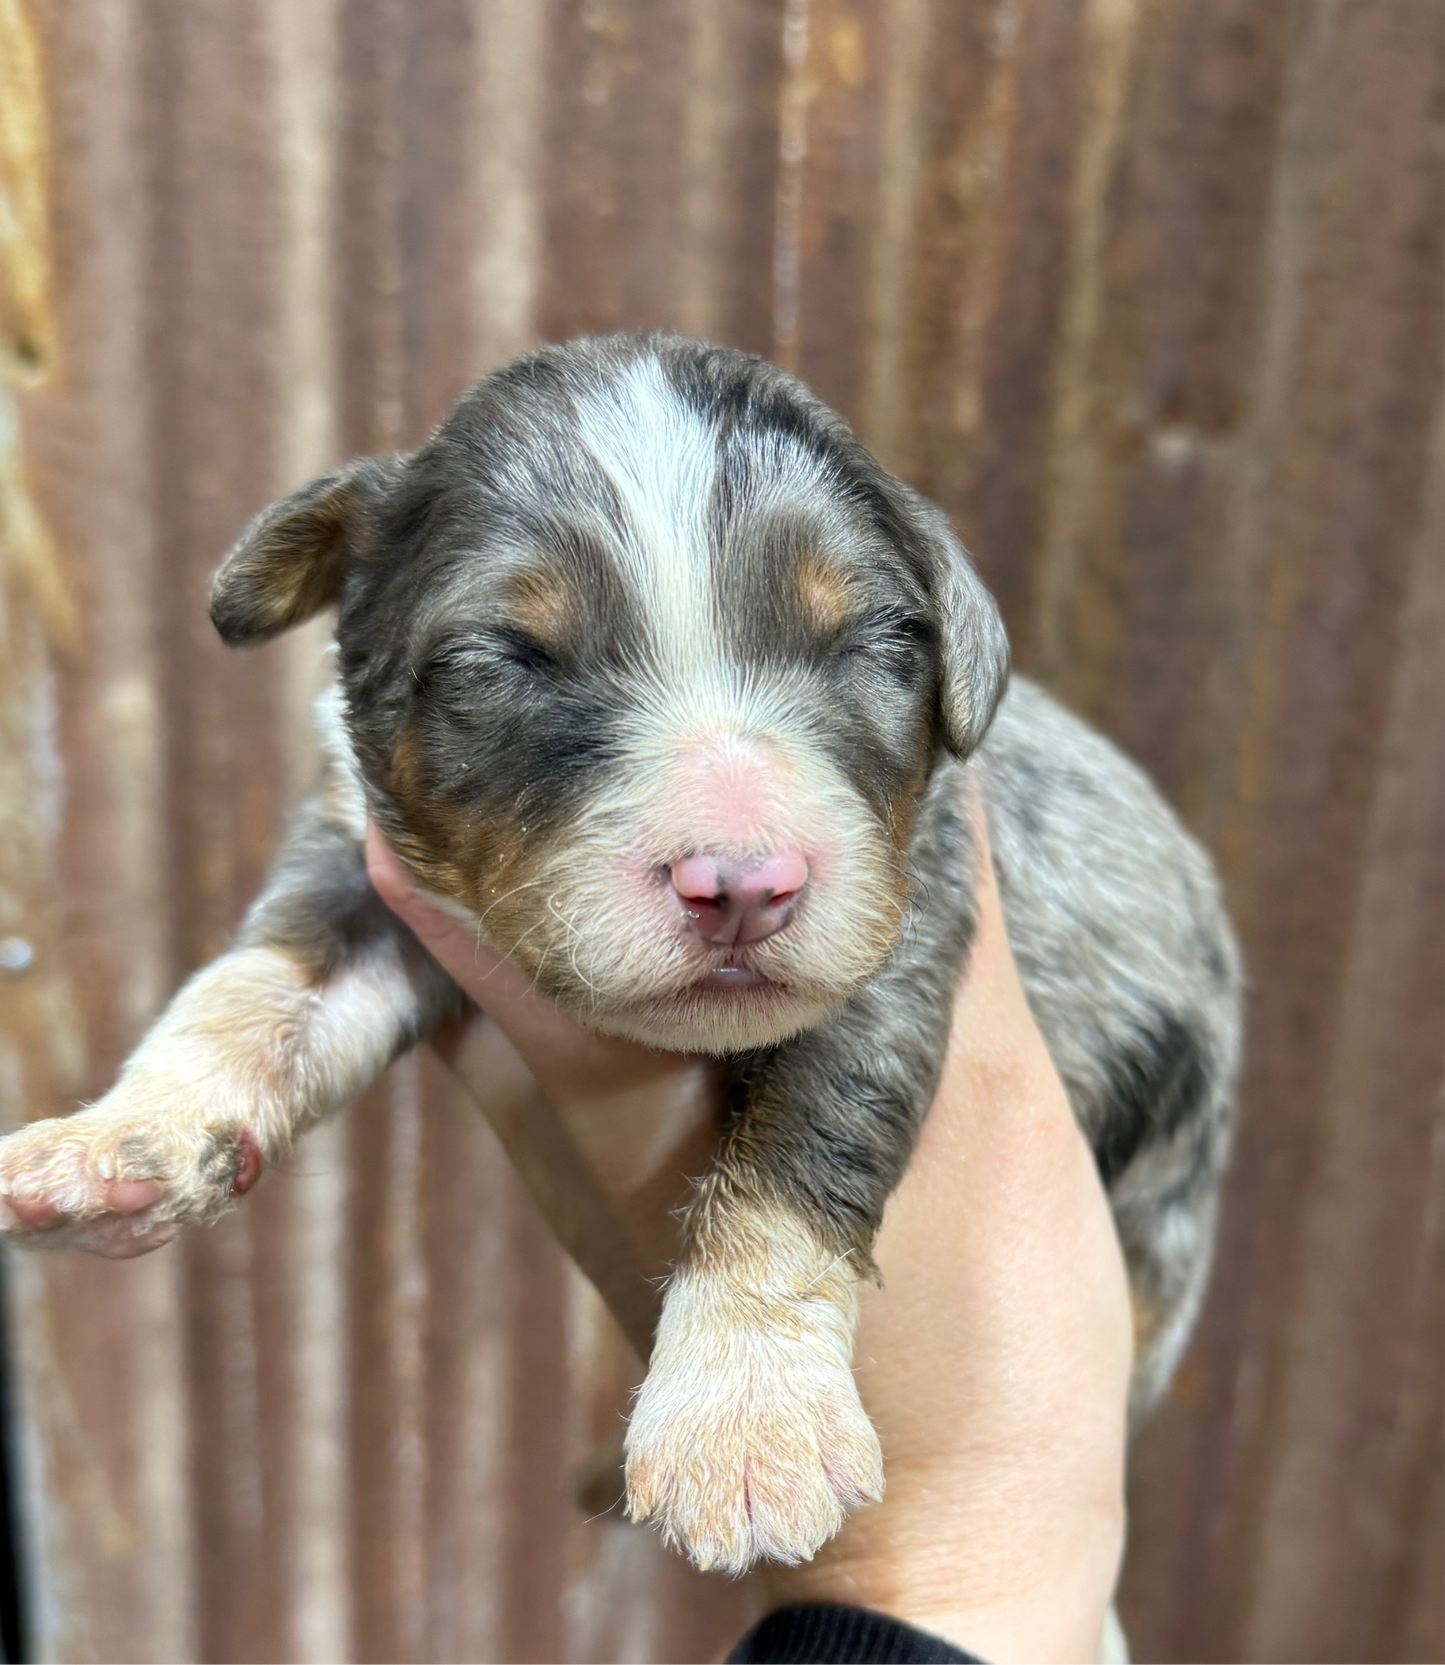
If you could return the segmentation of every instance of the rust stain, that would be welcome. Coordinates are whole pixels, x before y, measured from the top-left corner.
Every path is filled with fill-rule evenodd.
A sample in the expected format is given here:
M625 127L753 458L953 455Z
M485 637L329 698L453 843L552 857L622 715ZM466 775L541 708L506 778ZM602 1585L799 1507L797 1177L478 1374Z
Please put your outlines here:
M853 88L862 84L867 68L867 52L865 35L861 19L855 15L844 13L833 22L828 35L828 53L833 73L845 87Z
M0 0L0 368L8 379L18 383L38 381L54 363L56 334L53 311L53 279L48 217L47 185L50 162L50 142L40 50L35 27L25 0Z
M16 598L25 593L31 597L45 623L52 646L70 654L78 650L81 639L80 615L63 567L57 542L33 492L23 451L19 406L11 390L0 382L0 581L8 584Z
M999 285L1004 271L1004 233L1010 205L1006 196L1008 152L1016 121L1021 16L1015 7L1002 7L994 19L991 61L982 102L953 162L952 197L971 256L962 289L954 372L956 379L951 427L965 447L977 444L984 416L984 384L989 328L1000 302Z
M33 495L23 455L20 418L13 390L38 386L54 370L56 342L48 203L50 140L41 55L33 21L23 0L0 0L0 579L28 592L38 605L54 646L73 651L79 644L79 615L62 567L57 543Z

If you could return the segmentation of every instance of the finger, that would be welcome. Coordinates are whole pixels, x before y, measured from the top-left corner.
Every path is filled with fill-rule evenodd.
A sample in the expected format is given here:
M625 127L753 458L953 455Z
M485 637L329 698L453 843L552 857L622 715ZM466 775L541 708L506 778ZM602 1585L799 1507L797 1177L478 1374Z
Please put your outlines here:
M398 915L475 1003L508 1027L511 1008L522 1008L535 1002L535 993L521 972L475 931L461 924L419 892L374 823L368 823L366 839L367 871L372 884L389 909Z
M365 846L368 877L373 887L389 909L400 917L443 965L455 975L475 969L482 955L496 957L488 947L420 893L375 825L368 821Z
M458 1061L465 1057L474 1031L486 1031L489 1019L468 997L459 1010L443 1018L427 1037L431 1048L455 1073L463 1074Z

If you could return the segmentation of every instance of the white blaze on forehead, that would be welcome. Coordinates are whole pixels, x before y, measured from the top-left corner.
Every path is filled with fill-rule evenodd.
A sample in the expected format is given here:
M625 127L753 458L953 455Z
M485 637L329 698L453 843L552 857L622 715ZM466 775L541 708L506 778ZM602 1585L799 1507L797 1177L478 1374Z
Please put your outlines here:
M655 645L666 663L678 667L716 656L719 648L713 617L707 520L717 466L717 430L672 388L655 359L636 362L613 386L577 397L576 406L582 440L618 495L623 512L621 556L623 567L653 628Z

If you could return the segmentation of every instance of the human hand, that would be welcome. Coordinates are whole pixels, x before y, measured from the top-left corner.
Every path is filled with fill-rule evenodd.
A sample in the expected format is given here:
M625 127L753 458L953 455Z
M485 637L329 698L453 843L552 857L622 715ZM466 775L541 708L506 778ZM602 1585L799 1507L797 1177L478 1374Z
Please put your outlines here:
M884 1445L888 1485L883 1503L854 1514L810 1564L761 1570L772 1602L843 1601L892 1613L993 1660L1094 1658L1122 1552L1124 1429L1132 1334L1124 1267L1097 1172L1025 1001L1008 945L990 863L983 861L978 935L958 995L943 1078L914 1159L889 1205L875 1251L884 1285L862 1288L855 1357L860 1391ZM502 1132L559 1233L642 1349L655 1299L648 1277L666 1266L677 1242L674 1212L715 1145L713 1070L705 1060L665 1054L588 1032L533 991L520 971L419 895L376 832L367 839L371 882L496 1025L464 1021L438 1039L445 1056L488 1108L505 1082L519 1105L529 1070L556 1119L534 1100ZM594 1226L578 1233L575 1199ZM571 1173L566 1197L558 1187L558 1163Z

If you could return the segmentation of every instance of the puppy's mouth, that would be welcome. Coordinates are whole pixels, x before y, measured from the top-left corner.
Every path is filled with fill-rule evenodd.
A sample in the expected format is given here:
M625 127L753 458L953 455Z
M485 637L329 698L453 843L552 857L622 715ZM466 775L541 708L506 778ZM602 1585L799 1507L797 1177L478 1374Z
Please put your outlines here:
M748 963L733 960L706 969L669 990L657 992L634 1008L639 1014L685 1030L698 1021L713 1022L729 1012L748 1021L763 1021L763 1013L781 1013L799 1004L802 991L793 982L786 983ZM809 988L803 1002L810 1005L816 1002L816 991Z
M732 954L717 963L694 969L693 974L680 981L667 991L657 991L664 1003L683 1004L694 1002L700 997L758 996L777 999L793 997L797 992L792 979L784 980L771 968L764 970L750 954Z
M832 1015L851 991L821 983L803 967L746 948L738 951L688 955L692 964L674 965L672 977L648 990L633 988L622 1000L589 1003L590 1022L602 1030L665 1049L722 1054L772 1046Z
M747 964L733 962L718 966L710 970L692 984L692 988L720 992L740 992L766 989L784 993L783 985Z

